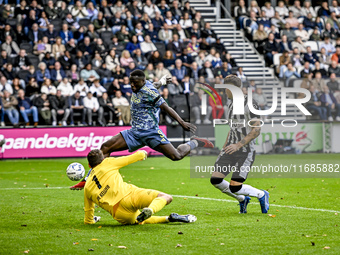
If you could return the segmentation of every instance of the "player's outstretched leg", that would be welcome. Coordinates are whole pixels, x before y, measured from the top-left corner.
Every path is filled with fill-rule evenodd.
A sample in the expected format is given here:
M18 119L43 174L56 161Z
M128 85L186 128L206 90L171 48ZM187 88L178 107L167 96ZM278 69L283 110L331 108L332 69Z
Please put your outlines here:
M172 196L164 193L159 193L157 197L154 199L152 201L149 206L143 209L141 213L137 216L137 220L139 224L140 223L146 220L159 211L164 208L164 206L171 203L172 201Z
M231 180L230 185L230 191L236 195L241 195L246 196L257 197L260 203L262 213L267 213L269 209L269 194L267 191L258 189L246 184L244 184L241 182Z
M241 195L237 195L231 192L230 187L230 183L223 179L226 177L225 174L218 172L214 172L211 177L210 181L212 185L218 189L223 193L229 196L234 198L239 201L240 209L240 213L247 213L247 206L250 200L251 199L247 196Z
M103 153L104 157L109 157L111 153L115 151L119 151L128 149L126 142L120 132L118 134L114 136L109 140L102 144L101 149L101 150ZM81 190L84 188L87 178L89 175L92 169L91 168L86 176L86 177L77 184L69 188L72 190Z
M192 137L189 142L179 145L176 149L171 143L165 144L160 144L154 148L156 150L160 152L164 155L170 159L174 161L177 161L182 159L189 154L191 150L195 149L197 147L213 148L215 146L208 140L203 138L193 137Z

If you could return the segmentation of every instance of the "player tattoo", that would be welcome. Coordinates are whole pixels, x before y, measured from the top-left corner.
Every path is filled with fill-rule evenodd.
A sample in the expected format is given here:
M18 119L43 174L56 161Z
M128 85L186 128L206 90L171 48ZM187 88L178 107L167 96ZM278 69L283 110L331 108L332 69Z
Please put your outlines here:
M247 144L246 143L246 142L244 138L239 142L243 145Z

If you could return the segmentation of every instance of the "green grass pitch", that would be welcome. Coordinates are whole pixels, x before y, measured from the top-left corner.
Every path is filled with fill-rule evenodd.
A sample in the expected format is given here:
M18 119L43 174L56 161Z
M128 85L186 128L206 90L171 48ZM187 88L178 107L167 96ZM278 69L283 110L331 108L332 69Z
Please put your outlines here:
M272 216L261 214L257 199L253 198L248 207L248 215L238 215L239 208L236 202L213 187L207 178L190 178L190 158L177 162L172 162L164 157L154 157L142 162L138 162L121 170L124 180L144 188L153 188L174 195L174 201L156 215L168 215L173 212L184 214L191 213L197 215L198 221L192 224L169 224L121 226L104 210L97 208L95 214L102 217L101 221L94 225L83 225L83 191L70 191L67 187L76 184L66 177L65 170L69 163L76 161L86 166L86 159L15 160L0 161L0 254L22 254L29 249L29 254L187 254L340 254L340 178L249 178L246 183L269 191L271 206L269 212ZM329 163L339 163L339 154L303 154L301 155L279 155L257 156L256 164L281 163L293 162L299 164L324 162ZM126 249L117 248L124 245ZM312 208L321 210L307 210Z

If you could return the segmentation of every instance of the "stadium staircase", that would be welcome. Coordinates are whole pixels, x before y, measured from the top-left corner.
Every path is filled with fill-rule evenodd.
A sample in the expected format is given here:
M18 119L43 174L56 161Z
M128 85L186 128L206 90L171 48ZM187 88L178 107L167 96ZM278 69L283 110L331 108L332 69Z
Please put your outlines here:
M278 106L275 112L271 115L272 119L283 119L281 115L281 93L280 88L283 87L283 83L279 81L275 75L273 69L265 66L263 55L259 54L252 43L245 37L243 31L237 30L235 20L232 18L218 18L220 10L216 7L211 5L211 0L189 0L190 4L196 11L200 11L202 16L206 22L210 22L212 28L221 40L227 50L235 61L238 67L242 67L245 74L248 80L254 80L257 86L262 88L264 94L266 95L269 107L272 105L272 88L278 88ZM296 120L305 120L305 116L297 108L292 105L287 105L287 114L284 119L294 118Z

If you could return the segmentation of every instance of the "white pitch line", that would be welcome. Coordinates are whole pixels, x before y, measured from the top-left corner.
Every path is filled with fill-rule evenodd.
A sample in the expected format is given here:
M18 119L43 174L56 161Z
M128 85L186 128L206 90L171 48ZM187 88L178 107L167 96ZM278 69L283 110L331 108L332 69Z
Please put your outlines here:
M317 211L321 212L340 213L340 211L324 209L316 208L310 208L304 207L292 206L284 205L270 204L271 207L277 207L293 209L304 210ZM197 199L202 200L215 201L231 203L238 203L237 201L224 199L211 198L203 197L190 196L180 195L171 195L174 197L182 198ZM19 187L17 188L0 188L0 190L40 190L45 189L43 190L56 189L65 189L70 187L42 187L28 188L24 187L20 188Z
M323 212L340 213L340 211L324 209L314 208L300 207L296 206L280 205L274 204L270 204L270 206L274 207L278 207L294 209L303 210L318 211ZM196 199L207 200L224 202L233 203L238 203L238 201L223 199L210 198L202 197L191 196L175 195L171 195L174 197L187 198Z

